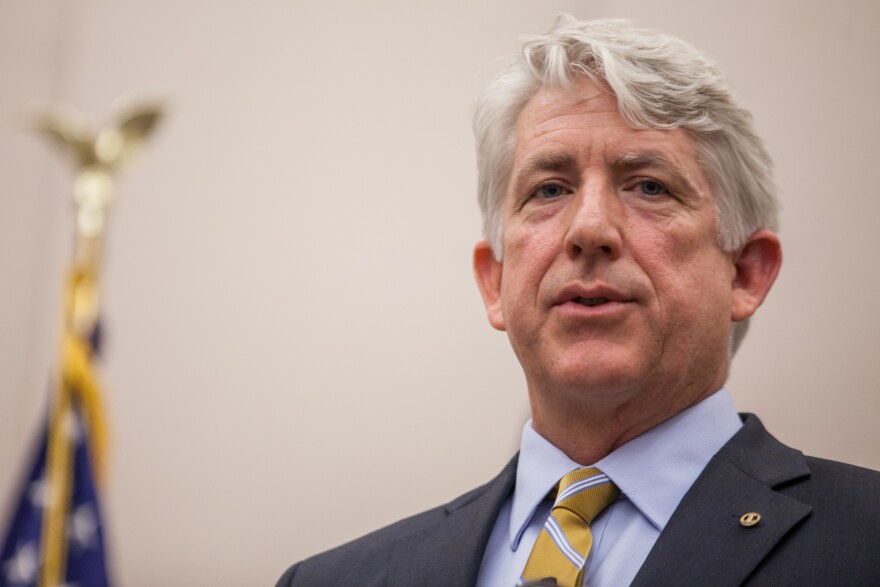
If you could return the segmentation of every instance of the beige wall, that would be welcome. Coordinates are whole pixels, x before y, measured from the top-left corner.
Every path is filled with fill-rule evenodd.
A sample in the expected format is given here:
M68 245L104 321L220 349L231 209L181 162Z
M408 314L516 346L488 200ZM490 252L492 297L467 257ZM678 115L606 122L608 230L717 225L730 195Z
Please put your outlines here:
M880 4L869 1L820 2L584 2L497 0L482 2L159 2L64 0L38 3L0 1L0 374L0 499L7 508L40 418L54 352L60 277L71 234L66 168L38 139L19 130L18 111L32 98L64 99L102 118L114 97L136 88L169 98L172 111L139 167L123 179L111 227L105 285L108 344L104 373L114 434L112 485L106 502L116 575L127 586L270 585L288 563L409 513L449 499L493 475L513 453L527 409L520 372L504 337L487 326L469 268L470 249L479 231L470 117L475 97L520 33L545 29L559 10L585 17L622 16L681 35L714 57L729 76L775 156L782 195L785 267L735 364L730 386L739 409L758 412L779 438L811 453L880 468L877 427L880 318L875 299L880 280L877 180L880 78Z

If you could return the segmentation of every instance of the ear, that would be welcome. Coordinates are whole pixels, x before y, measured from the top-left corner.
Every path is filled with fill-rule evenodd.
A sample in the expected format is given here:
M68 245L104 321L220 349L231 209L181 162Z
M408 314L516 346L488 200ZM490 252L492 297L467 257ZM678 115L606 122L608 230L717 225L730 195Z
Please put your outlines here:
M735 322L739 322L751 316L762 303L775 281L782 263L782 254L780 241L774 233L765 229L760 229L751 235L739 251L734 256L735 276L732 285L732 294L731 319Z
M498 330L506 330L501 306L501 285L503 264L495 259L494 253L486 240L482 238L475 246L473 255L474 275L486 308L488 319L491 325Z

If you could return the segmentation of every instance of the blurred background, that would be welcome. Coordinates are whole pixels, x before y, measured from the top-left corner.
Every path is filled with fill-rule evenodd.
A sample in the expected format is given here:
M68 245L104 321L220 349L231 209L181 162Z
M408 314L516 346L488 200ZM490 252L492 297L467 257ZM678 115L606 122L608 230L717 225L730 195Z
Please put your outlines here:
M878 442L880 317L875 298L880 282L880 199L875 196L880 134L879 4L869 0L763 2L494 0L421 3L392 0L360 2L57 0L34 2L0 1L0 521L4 532L47 405L49 376L57 357L61 286L74 235L69 164L40 137L23 129L22 114L35 98L70 102L103 124L116 98L131 91L168 100L169 111L137 166L121 177L107 239L103 281L106 340L102 371L112 435L109 489L103 500L113 576L123 586L271 585L289 563L455 496L491 478L515 452L527 409L522 375L504 336L488 327L470 269L471 248L480 231L470 119L477 94L517 48L517 35L546 30L559 11L585 18L618 16L681 36L714 57L747 107L776 161L783 211L784 269L737 358L729 385L739 410L757 412L775 436L809 453L880 469Z

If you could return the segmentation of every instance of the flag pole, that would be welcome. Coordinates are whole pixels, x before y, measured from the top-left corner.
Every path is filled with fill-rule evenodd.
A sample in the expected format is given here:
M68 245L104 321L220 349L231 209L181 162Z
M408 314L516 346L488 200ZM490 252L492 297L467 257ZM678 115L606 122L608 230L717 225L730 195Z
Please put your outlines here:
M73 492L74 452L78 436L84 435L95 483L99 488L106 480L106 426L103 414L102 398L94 366L100 334L99 311L100 303L100 259L108 212L114 198L115 174L135 156L161 116L162 110L157 103L132 108L115 123L94 134L82 117L66 106L56 106L35 117L34 126L57 144L74 163L73 199L76 209L76 233L72 262L65 283L59 369L55 375L47 436L46 475L47 492L42 521L39 583L40 587L57 587L65 582L67 559L67 534Z

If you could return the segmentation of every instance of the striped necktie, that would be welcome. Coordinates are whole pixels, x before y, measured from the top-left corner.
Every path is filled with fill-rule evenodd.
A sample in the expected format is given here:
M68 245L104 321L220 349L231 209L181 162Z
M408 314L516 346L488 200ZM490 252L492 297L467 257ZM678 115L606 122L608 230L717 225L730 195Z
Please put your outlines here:
M521 584L554 578L559 587L579 587L583 579L583 571L592 543L590 524L599 513L619 496L620 491L605 474L595 468L582 468L569 473L562 478L557 486L557 494L551 513L537 539L522 574Z

